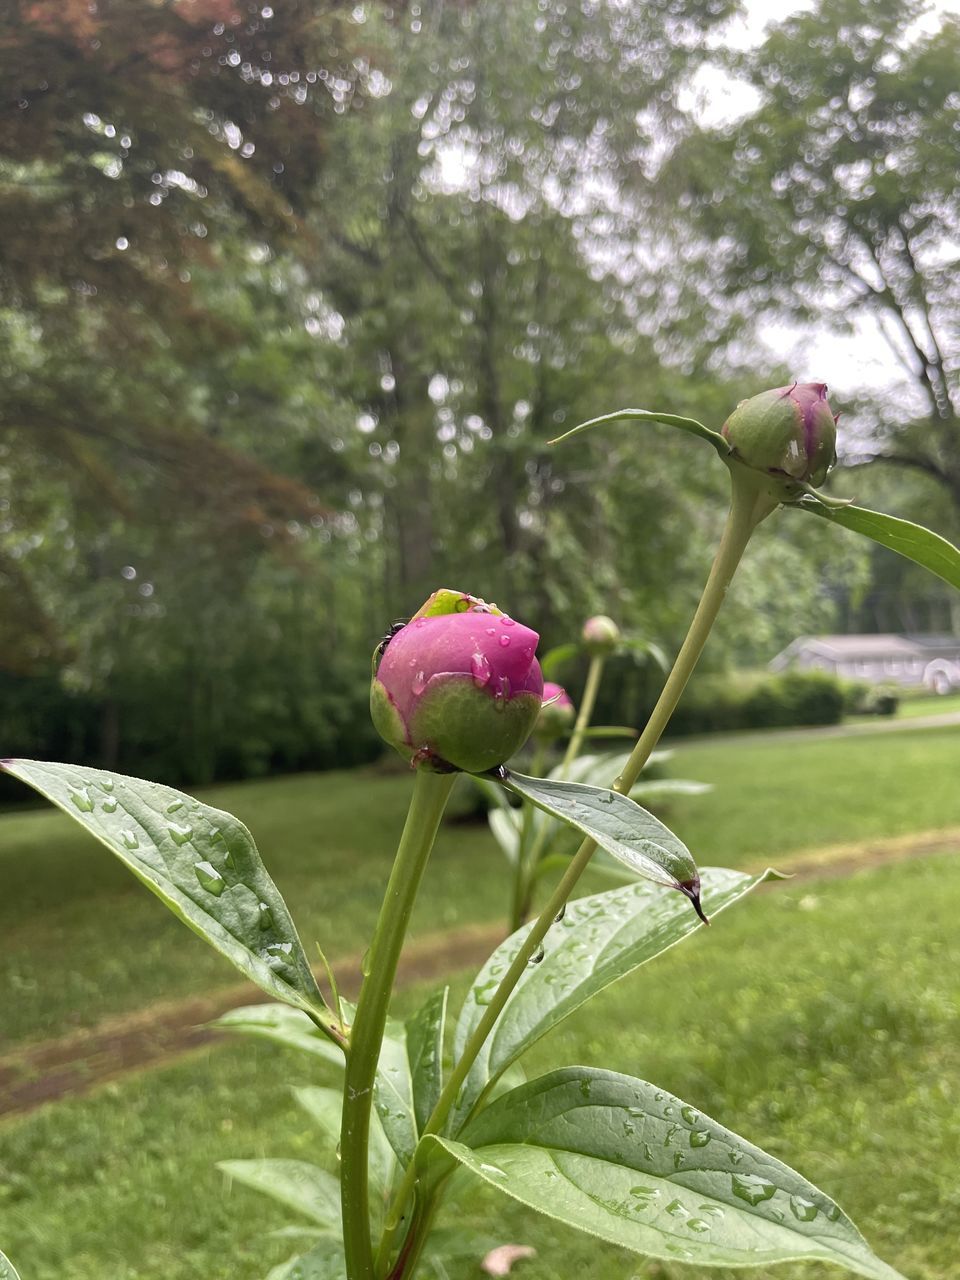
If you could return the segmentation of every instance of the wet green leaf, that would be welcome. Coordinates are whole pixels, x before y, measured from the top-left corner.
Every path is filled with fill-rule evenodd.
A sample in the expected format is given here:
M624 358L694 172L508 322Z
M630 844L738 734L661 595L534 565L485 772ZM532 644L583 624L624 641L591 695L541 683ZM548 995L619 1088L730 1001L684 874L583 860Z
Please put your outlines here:
M443 1050L448 988L444 987L430 996L418 1012L406 1024L406 1045L411 1077L414 1111L418 1134L424 1127L440 1096L443 1080Z
M497 1099L467 1126L459 1141L436 1139L446 1152L491 1185L541 1213L633 1251L664 1260L712 1266L765 1266L790 1260L818 1260L834 1263L870 1280L904 1280L897 1272L875 1257L855 1226L833 1201L801 1175L679 1099L650 1084L608 1071L574 1067L552 1072Z
M340 1047L332 1043L306 1014L285 1004L266 1003L257 1005L240 1007L227 1012L209 1024L216 1028L264 1038L287 1047L319 1056L334 1065L342 1067L345 1058Z
M329 1026L336 1021L322 998L287 907L263 865L250 833L238 819L170 788L138 779L86 767L27 760L6 760L1 767L42 794L88 830L132 871L174 914L271 996L311 1013Z
M512 993L465 1081L451 1130L455 1133L480 1096L526 1049L594 995L684 939L700 925L683 898L668 889L645 882L636 882L569 903L563 921L555 925L545 937L543 961L529 966ZM491 955L472 983L459 1017L454 1040L454 1057L458 1058L483 1015L500 980L517 953L531 926L526 925L501 944ZM721 868L706 868L702 876L703 906L714 917L774 873L752 875Z
M333 1176L316 1166L304 1161L276 1159L224 1160L216 1165L232 1179L260 1192L301 1213L335 1235L339 1235L341 1228L340 1196L338 1182Z
M9 1260L1 1251L0 1253L0 1280L20 1280L18 1273Z
M342 1246L338 1241L327 1240L317 1244L307 1253L292 1258L270 1271L267 1280L345 1280L345 1261Z
M696 903L699 880L696 865L688 849L664 824L630 798L609 790L587 785L550 779L537 779L509 771L503 784L541 809L580 831L640 876L681 890Z

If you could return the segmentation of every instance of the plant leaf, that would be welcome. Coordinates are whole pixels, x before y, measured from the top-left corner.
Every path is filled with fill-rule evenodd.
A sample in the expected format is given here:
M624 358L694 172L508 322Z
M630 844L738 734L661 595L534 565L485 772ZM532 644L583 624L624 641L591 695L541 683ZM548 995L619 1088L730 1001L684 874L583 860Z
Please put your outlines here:
M713 1266L763 1266L790 1260L819 1260L834 1263L871 1280L904 1280L897 1272L875 1257L853 1223L830 1198L793 1170L673 1096L645 1082L607 1071L575 1067L554 1071L494 1101L466 1127L459 1142L436 1139L450 1155L495 1187L539 1212L633 1251L665 1260Z
M552 444L560 443L592 427L622 420L636 420L661 423L672 426L695 435L709 442L723 458L730 454L730 448L722 435L694 419L660 412L629 408L625 408L586 421L548 442Z
M633 883L570 902L562 923L553 927L546 938L543 961L527 967L465 1080L450 1131L455 1134L483 1092L529 1047L594 995L687 937L700 925L681 898L663 887L644 882ZM493 993L532 926L526 925L501 944L491 955L474 980L460 1014L454 1037L454 1057L458 1058L483 1015ZM768 872L756 876L721 868L705 868L703 875L704 904L714 916L776 873Z
M550 649L540 660L541 669L545 679L553 680L557 671L580 654L581 650L579 645L575 643L566 643Z
M339 1241L325 1240L314 1246L308 1253L296 1256L272 1269L266 1280L345 1280L345 1260L342 1246Z
M414 1110L418 1134L422 1131L440 1096L443 1082L443 1045L448 993L449 989L445 987L431 994L418 1013L406 1022L406 1046L410 1069Z
M297 1160L271 1159L253 1159L249 1160L231 1160L218 1162L217 1167L234 1180L263 1193L310 1218L320 1226L336 1235L340 1234L341 1226L340 1195L337 1180L330 1174L310 1163Z
M18 1273L9 1259L0 1251L0 1280L20 1280Z
M279 1003L268 1003L236 1008L225 1013L208 1025L216 1028L262 1037L290 1048L316 1055L339 1067L344 1066L344 1056L340 1047L332 1043L304 1012Z
M262 864L251 834L236 818L170 788L134 778L85 767L28 760L6 760L1 767L29 785L90 831L185 923L267 993L309 1013L332 1028L337 1021L324 1003L285 902Z
M413 1085L406 1041L406 1029L391 1020L383 1040L374 1089L374 1105L388 1140L401 1164L405 1167L412 1159L418 1140L418 1131L413 1099Z
M514 811L499 807L488 811L487 817L491 832L502 851L512 865L516 865L519 854L520 833L516 822L512 815Z
M865 536L929 570L955 588L960 589L960 549L938 534L924 527L900 518L852 505L834 508L825 506L810 497L796 505L833 523Z
M582 784L528 777L509 771L502 783L546 812L574 827L641 876L679 890L689 897L699 914L699 876L692 856L682 841L660 821L630 798L615 792Z
M329 1145L331 1153L335 1152L340 1140L342 1111L342 1092L336 1089L316 1086L293 1088L294 1098L318 1126ZM374 1111L371 1116L369 1151L369 1164L371 1199L381 1210L392 1183L396 1163L394 1153L386 1137L378 1114Z

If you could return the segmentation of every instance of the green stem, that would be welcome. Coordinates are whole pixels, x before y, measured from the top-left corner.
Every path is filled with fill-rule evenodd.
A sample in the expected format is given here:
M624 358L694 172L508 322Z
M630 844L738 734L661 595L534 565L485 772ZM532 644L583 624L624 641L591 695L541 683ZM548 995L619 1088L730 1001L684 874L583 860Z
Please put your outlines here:
M565 779L570 766L579 753L585 732L590 723L600 684L605 660L603 656L593 656L591 660L576 722L561 765L560 777Z
M779 505L780 500L762 474L750 470L735 461L728 462L733 485L731 504L715 559L687 635L645 730L612 789L628 794L653 751L695 667L745 549L756 526ZM564 906L598 846L588 837L582 844L518 950L454 1068L421 1135L441 1133L470 1070L511 995L560 910ZM411 1161L394 1199L394 1214L400 1213L417 1185L415 1163Z
M582 746L583 738L592 716L602 676L605 660L604 656L596 656L591 659L576 722L560 767L559 777L565 779ZM535 875L546 844L555 826L548 818L543 818L536 838L529 852L518 867L518 883L523 878L523 892L516 895L512 923L514 931L525 922L532 901ZM533 807L529 802L525 806L525 821L528 816L532 819Z
M374 1280L375 1272L371 1242L368 1182L368 1147L373 1091L389 1003L403 941L418 890L456 774L437 774L418 768L408 813L369 952L369 970L363 981L351 1034L346 1069L341 1131L341 1185L344 1246L348 1280Z

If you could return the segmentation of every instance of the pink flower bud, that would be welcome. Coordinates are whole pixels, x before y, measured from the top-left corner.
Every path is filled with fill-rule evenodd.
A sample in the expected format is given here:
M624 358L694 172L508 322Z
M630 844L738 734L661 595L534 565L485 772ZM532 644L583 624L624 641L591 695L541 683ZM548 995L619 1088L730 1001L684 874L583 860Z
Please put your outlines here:
M731 446L736 457L750 467L816 486L822 483L836 459L836 421L826 397L827 386L819 383L796 384L772 389L740 402L722 428L722 433Z
M553 682L545 682L543 689L543 701L541 710L535 725L534 732L540 737L548 739L559 737L566 733L573 727L575 720L575 710L573 702L562 686Z
M450 767L474 773L483 773L503 763L526 741L540 713L543 679L535 654L539 634L470 597L449 591L452 612L419 614L389 639L371 685L371 713L379 734L416 765L438 768Z

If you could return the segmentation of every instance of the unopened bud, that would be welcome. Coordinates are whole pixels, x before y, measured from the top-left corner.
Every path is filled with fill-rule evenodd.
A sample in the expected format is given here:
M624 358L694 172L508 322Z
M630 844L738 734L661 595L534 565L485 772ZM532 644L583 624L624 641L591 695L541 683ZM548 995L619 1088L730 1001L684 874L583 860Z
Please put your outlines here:
M621 642L621 632L616 623L607 615L597 615L587 620L583 627L581 636L583 647L591 657L605 657L615 653Z
M740 402L721 429L737 458L749 467L816 486L822 483L836 459L836 419L827 400L827 386L819 383L796 384L769 390Z

